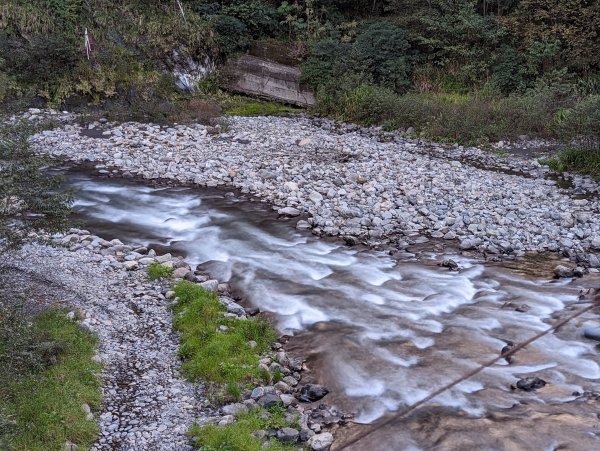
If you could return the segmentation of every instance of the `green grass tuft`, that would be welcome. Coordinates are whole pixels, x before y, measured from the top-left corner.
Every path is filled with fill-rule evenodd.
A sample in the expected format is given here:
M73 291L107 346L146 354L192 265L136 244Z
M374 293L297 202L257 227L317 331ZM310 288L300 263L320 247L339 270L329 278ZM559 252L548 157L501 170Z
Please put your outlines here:
M600 180L600 151L577 149L567 149L562 151L552 158L548 160L542 161L552 169L558 172L571 171L593 176L596 179Z
M42 451L61 448L66 441L70 441L85 449L95 441L98 431L95 420L88 421L81 405L87 403L93 410L98 408L101 402L99 372L100 365L92 361L97 342L95 337L67 318L64 311L51 309L33 318L19 318L10 325L4 325L0 334L0 364L11 371L0 371L0 433L4 438L0 439L0 448ZM21 362L14 366L11 362L23 355ZM0 322L7 317L4 309L0 314ZM6 333L9 327L13 330L12 336Z
M169 267L157 262L154 262L149 265L147 269L148 276L150 280L155 280L163 278L170 278L174 271L174 267Z
M175 285L174 290L178 300L174 307L174 326L181 334L180 356L183 361L182 370L186 377L192 380L202 379L231 386L243 384L264 377L258 368L259 356L270 349L270 345L276 338L276 333L267 321L260 319L239 320L225 317L226 308L220 303L217 295L191 282L181 281ZM222 324L228 328L226 332L218 331ZM257 345L254 349L247 343L254 340Z
M279 429L290 426L285 417L285 409L278 407L268 409L268 415L265 415L265 410L258 410L239 416L234 424L223 426L212 425L204 426L193 425L189 433L196 446L206 451L226 450L231 451L259 451L265 449L276 451L292 450L297 448L293 445L285 445L272 438L268 443L268 447L264 448L262 440L251 435L254 431L272 429ZM290 425L293 427L298 425Z
M230 116L261 116L282 115L301 112L301 109L274 102L261 101L238 96L233 96L228 98L222 103L226 114Z

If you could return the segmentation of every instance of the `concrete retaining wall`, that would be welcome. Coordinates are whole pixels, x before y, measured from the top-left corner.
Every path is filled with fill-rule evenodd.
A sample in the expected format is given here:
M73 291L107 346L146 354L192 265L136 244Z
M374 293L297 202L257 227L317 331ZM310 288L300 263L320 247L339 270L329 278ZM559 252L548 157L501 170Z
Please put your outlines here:
M300 86L300 72L298 68L277 63L270 60L249 55L245 55L228 65L228 69L232 75L230 81L225 88L238 92L272 99L291 104L307 107L315 104L314 93Z

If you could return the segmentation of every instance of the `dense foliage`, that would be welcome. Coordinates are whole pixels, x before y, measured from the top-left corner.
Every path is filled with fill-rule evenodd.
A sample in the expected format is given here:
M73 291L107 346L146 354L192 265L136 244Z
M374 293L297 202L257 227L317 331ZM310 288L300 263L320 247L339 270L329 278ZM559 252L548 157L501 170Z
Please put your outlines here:
M0 98L33 93L55 105L66 102L66 107L87 103L122 102L128 111L144 110L167 115L178 109L168 103L185 95L175 89L171 73L192 61L221 63L238 53L247 51L257 40L283 43L295 60L302 60L303 80L317 91L317 111L339 118L390 127L411 127L430 136L469 141L474 137L492 139L508 132L502 124L461 130L464 116L497 121L499 114L526 115L524 123L532 125L527 134L555 136L564 135L557 124L571 108L600 93L600 2L587 0L236 0L134 0L123 4L108 0L7 0L0 11ZM89 60L82 46L85 28L93 40ZM198 92L205 93L216 84L203 81ZM409 112L405 107L416 103L419 111ZM416 93L425 96L420 103L415 101ZM444 126L438 117L450 118ZM529 108L522 113L511 108Z

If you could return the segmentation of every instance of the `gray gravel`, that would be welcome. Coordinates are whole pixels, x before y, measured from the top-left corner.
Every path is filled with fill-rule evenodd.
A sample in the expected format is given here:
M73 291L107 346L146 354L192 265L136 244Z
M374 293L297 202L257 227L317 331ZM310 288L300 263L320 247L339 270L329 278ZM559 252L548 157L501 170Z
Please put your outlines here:
M80 320L81 325L97 334L100 340L99 352L96 357L103 365L103 410L95 415L100 427L100 436L92 450L185 450L192 449L185 434L192 422L199 417L200 395L192 384L185 382L178 373L180 363L177 355L178 339L171 329L171 316L160 286L148 281L144 271L127 271L118 254L127 248L116 241L109 243L84 231L75 231L65 237L55 236L65 247L54 247L38 244L27 244L14 261L15 265L31 274L37 274L75 293L70 302L76 309L73 314Z

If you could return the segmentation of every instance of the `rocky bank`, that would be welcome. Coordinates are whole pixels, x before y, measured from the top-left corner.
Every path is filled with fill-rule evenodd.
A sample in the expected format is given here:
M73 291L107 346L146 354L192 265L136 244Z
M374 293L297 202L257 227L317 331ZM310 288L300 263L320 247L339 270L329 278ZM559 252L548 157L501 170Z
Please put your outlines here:
M145 270L150 264L157 262L174 269L173 278L193 281L208 290L217 292L221 301L227 308L227 316L245 320L248 315L257 313L258 309L245 309L230 297L229 287L192 270L183 258L169 254L157 255L153 249L125 244L117 239L107 241L84 230L72 229L66 234L33 234L30 242L11 259L13 266L24 273L46 280L51 286L73 293L68 302L71 311L68 316L99 336L100 346L95 358L103 365L103 406L101 412L91 412L87 406L87 414L99 423L100 435L92 450L192 450L194 445L186 434L192 423L225 425L233 423L237 415L255 408L279 405L286 408L292 422L298 422L300 429L287 428L269 431L256 431L265 440L276 439L285 443L304 443L309 450L329 450L334 436L328 431L347 421L349 417L322 403L328 389L308 382L302 359L288 357L280 342L273 343L273 351L261 359L260 366L271 373L280 372L284 377L281 381L259 386L245 393L241 402L218 407L208 397L203 383L195 384L185 381L179 373L180 363L178 356L179 338L172 328L171 304L176 301L169 280L150 281ZM76 450L76 444L67 442L64 449ZM38 240L51 241L51 246Z
M410 244L433 240L456 244L463 250L493 255L518 256L530 252L560 251L577 263L600 268L600 229L599 202L594 194L599 186L587 177L574 177L570 186L562 187L548 175L549 170L538 161L497 155L481 149L423 143L395 134L303 117L230 117L226 126L176 125L165 127L150 124L93 122L85 127L71 123L36 135L31 141L37 151L78 162L91 161L104 174L121 173L127 177L170 180L174 183L204 186L231 186L271 202L280 214L290 216L307 215L296 224L301 228L312 228L314 234L341 235L350 243L362 241L371 244L391 241L399 250Z

